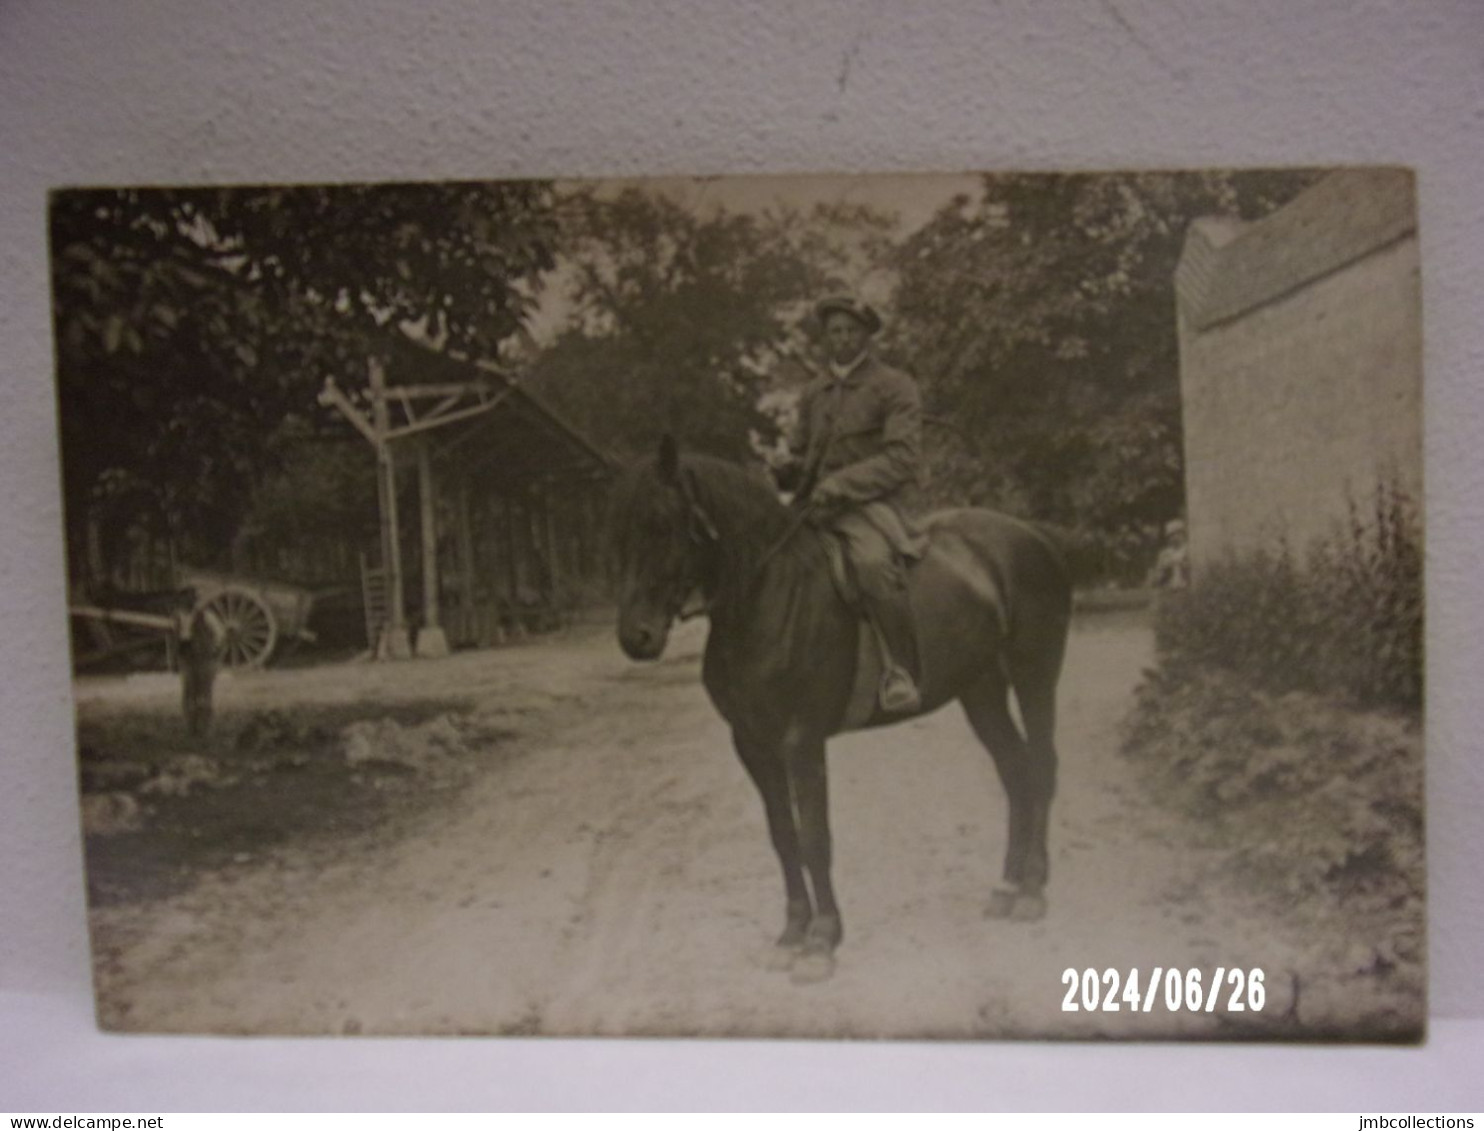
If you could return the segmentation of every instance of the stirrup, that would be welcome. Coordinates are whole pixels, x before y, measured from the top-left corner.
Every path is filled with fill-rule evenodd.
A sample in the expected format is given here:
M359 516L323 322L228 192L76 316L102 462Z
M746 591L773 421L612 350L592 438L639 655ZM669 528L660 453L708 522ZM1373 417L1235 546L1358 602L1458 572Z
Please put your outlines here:
M918 688L909 673L901 667L891 667L884 673L878 696L879 705L883 711L894 714L915 711L921 708L921 698Z

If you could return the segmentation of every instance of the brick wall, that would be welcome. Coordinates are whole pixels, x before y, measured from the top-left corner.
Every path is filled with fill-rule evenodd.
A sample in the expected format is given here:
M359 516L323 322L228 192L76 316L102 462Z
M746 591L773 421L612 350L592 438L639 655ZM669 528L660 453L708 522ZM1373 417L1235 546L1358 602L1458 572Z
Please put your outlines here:
M1179 313L1189 544L1194 568L1227 553L1274 546L1280 538L1300 553L1346 518L1349 497L1368 508L1378 477L1394 478L1421 500L1421 362L1419 264L1415 233L1391 240L1348 264L1222 322L1197 330L1188 287L1180 292ZM1221 232L1191 231L1189 266L1203 275L1221 270Z

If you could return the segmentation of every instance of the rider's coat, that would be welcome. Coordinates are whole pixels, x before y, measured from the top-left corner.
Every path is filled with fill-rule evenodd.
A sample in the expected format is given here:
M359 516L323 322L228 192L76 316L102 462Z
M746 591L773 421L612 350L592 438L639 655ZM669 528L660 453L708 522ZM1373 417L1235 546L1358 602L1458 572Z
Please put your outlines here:
M843 378L832 373L808 384L800 397L798 426L790 446L804 468L804 489L811 497L829 499L863 515L879 530L898 553L911 557L920 556L924 541L909 517L921 462L922 410L919 390L913 378L865 353Z

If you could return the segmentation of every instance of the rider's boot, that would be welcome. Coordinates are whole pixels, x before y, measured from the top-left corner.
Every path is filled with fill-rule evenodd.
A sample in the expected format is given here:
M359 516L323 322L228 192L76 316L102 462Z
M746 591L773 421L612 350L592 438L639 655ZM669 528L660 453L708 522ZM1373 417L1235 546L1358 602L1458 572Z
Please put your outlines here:
M867 614L874 628L881 653L883 673L878 699L881 709L890 714L910 713L921 708L921 697L914 674L918 669L918 651L915 627L905 592L891 598L875 598L866 600Z

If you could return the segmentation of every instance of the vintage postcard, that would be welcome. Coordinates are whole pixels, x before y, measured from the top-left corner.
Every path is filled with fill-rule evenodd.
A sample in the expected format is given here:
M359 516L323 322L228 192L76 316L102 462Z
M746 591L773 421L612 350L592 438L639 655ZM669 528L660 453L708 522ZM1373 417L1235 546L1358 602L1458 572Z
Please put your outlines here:
M62 189L52 194L50 224L79 770L98 1019L107 1030L185 1033L847 1038L1418 1041L1426 1023L1420 302L1414 178L1405 168L1337 168L1054 174Z

